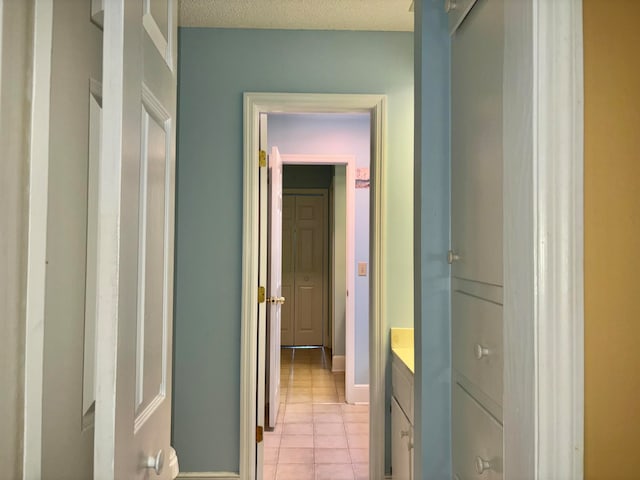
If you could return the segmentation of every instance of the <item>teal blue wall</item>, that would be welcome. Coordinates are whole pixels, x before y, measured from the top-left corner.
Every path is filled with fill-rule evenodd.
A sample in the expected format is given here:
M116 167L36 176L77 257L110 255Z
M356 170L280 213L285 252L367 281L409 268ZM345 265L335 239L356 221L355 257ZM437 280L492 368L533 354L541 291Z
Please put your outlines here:
M415 284L415 374L414 378L415 410L414 426L415 464L415 479L451 479L451 424L450 401L451 382L450 285L450 268L446 260L446 253L450 246L450 46L447 17L440 1L423 0L416 2L415 17L415 129Z
M238 471L239 443L242 203L242 95L244 91L342 93L374 93L388 95L388 168L385 174L387 229L383 236L386 273L393 280L383 290L385 333L390 325L411 326L413 322L413 93L413 46L411 33L198 29L184 28L179 31L179 78L174 358L173 443L179 455L181 471Z

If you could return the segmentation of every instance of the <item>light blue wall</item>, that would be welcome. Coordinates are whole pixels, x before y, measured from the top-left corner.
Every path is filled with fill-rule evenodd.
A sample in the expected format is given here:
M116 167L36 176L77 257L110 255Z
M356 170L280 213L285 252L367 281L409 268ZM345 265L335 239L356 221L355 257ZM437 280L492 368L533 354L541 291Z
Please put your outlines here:
M281 154L301 154L354 155L357 168L368 168L370 163L371 141L371 123L369 114L273 114L268 116L268 136L269 150L273 146L277 146ZM368 342L369 298L369 276L356 276L354 301L355 313L355 384L369 384L369 346ZM355 244L354 272L357 272L357 262L369 262L369 201L370 189L355 189ZM344 349L334 353L344 355Z
M415 475L416 479L451 479L451 424L450 401L451 379L450 324L450 268L446 261L446 254L450 244L450 46L446 15L441 2L424 0L416 2L415 17L415 67L416 79L415 102L415 236L415 367Z
M387 230L384 234L387 273L392 280L383 290L385 333L392 326L411 326L413 319L413 193L412 189L413 163L413 47L411 33L198 29L182 28L179 40L179 75L176 256L173 443L179 455L181 471L237 471L239 463L239 440L242 220L242 93L248 91L342 93L374 93L388 95L388 168L385 174Z

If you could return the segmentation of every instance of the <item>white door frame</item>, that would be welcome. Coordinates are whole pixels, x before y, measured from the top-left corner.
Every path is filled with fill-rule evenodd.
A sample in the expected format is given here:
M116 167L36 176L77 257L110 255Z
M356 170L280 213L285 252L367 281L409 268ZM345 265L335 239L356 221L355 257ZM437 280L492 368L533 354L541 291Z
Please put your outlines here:
M356 160L354 156L348 155L314 155L282 154L282 160L284 165L346 165L346 232L347 236L346 251L346 282L348 295L346 299L345 334L345 395L347 403L370 403L369 392L369 385L355 384L355 304L354 299L355 283L355 188Z
M370 321L369 325L370 377L370 478L384 478L384 421L385 369L383 363L382 289L384 276L381 245L383 228L386 223L383 180L386 163L386 95L255 93L244 93L244 123L243 234L241 342L240 431L240 480L251 480L255 478L256 455L255 445L257 380L258 330L257 318L258 256L258 216L259 212L258 189L259 113L264 112L301 113L346 113L367 112L371 114L372 133L372 148L371 165L372 176L371 218L380 219L371 223L370 284Z
M505 3L505 33L503 101L504 123L504 336L505 358L504 385L504 478L583 479L584 423L583 181L583 73L582 0L528 0Z

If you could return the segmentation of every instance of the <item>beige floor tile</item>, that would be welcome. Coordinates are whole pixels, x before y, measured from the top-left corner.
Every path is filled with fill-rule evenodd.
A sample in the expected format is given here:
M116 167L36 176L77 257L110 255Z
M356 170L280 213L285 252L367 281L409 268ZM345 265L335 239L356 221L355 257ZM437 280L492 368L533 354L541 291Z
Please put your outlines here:
M345 422L345 429L348 434L364 434L369 435L369 423L355 423Z
M328 413L341 414L341 406L338 404L314 404L313 407L313 413Z
M315 411L314 407L310 404L288 404L286 408L287 408L286 412L289 413L306 413L310 414L314 412Z
M273 434L269 432L265 432L264 437L264 446L267 447L274 447L276 448L280 446L281 439L281 435L279 434Z
M314 464L281 464L277 466L276 480L314 480L315 476Z
M312 386L311 391L312 394L335 394L337 391L335 387L336 386Z
M351 458L348 449L336 448L315 448L314 453L314 460L316 464L330 463L333 464L351 464Z
M311 435L314 433L313 424L311 423L288 423L284 425L283 434L292 435Z
M279 448L275 447L267 447L265 444L264 451L264 464L267 465L274 465L278 463L278 456Z
M353 464L356 480L369 480L369 464L367 463L357 463Z
M278 464L314 464L314 448L295 448L281 447L278 460Z
M356 435L347 435L349 447L354 448L369 448L369 435L358 434Z
M349 449L351 457L353 463L369 463L369 452L368 448L351 448Z
M313 413L313 423L343 423L343 416L339 414L333 413Z
M318 464L316 467L316 480L354 480L355 477L352 466L349 464Z
M341 406L343 413L364 413L368 414L369 412L369 406L367 405L344 404Z
M263 479L266 480L275 480L276 476L276 465L265 464L263 468Z
M316 448L348 448L348 441L346 436L343 434L341 435L314 435L314 443Z
M340 423L315 423L314 426L314 435L345 435L344 424Z
M313 422L313 413L295 413L287 412L284 416L283 424L294 423L309 423Z
M274 430L266 431L265 430L265 435L269 434L273 434L278 435L282 434L283 427L283 423L282 422L278 423L276 420L276 426L272 429Z
M301 395L300 394L306 395L311 394L313 393L312 388L307 387L303 386L297 387L299 386L294 386L290 388L289 388L288 392L291 394Z
M288 435L284 434L280 443L281 448L285 447L290 448L314 448L314 435Z
M334 393L335 394L314 394L312 395L312 399L314 403L337 403L338 401L338 395Z
M290 393L287 397L287 403L310 403L314 400L311 394L292 394Z
M345 423L368 423L369 421L369 414L367 413L343 413L343 418Z

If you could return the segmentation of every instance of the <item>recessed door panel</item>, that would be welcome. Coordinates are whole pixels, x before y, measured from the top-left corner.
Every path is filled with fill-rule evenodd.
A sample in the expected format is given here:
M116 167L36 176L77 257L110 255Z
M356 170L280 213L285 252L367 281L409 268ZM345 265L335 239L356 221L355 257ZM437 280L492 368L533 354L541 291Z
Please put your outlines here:
M140 427L144 420L165 397L166 361L165 357L166 345L165 335L167 318L165 312L165 294L164 289L166 273L165 256L165 248L167 168L167 135L165 130L168 118L153 105L153 101L146 101L143 109L142 120L142 146L140 168L139 220L138 315L136 369L136 429Z

